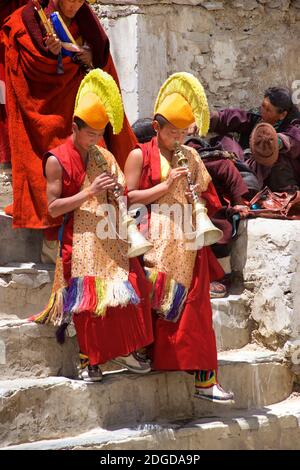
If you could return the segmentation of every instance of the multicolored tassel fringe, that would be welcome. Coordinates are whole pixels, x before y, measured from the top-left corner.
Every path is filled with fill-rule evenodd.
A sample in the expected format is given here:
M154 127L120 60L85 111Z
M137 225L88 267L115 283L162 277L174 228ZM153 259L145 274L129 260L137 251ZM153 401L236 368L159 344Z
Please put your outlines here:
M147 277L153 286L151 303L152 301L152 308L164 319L168 321L175 322L179 319L181 313L189 290L181 284L170 278L164 273L153 270L148 268L144 268Z
M216 370L200 370L195 372L195 387L198 388L209 388L214 385L217 384L217 377Z
M88 311L100 316L104 316L108 307L124 307L130 304L137 305L140 301L140 299L129 281L105 281L92 276L86 276L82 278L72 278L68 288L64 288L52 293L48 304L42 312L28 319L37 323L51 323L57 326L62 324L71 323L72 315L84 311Z

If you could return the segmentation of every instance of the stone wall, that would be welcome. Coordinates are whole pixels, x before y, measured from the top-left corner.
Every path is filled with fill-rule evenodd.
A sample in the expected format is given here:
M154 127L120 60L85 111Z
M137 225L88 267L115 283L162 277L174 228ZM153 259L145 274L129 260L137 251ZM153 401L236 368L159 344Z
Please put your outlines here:
M214 1L184 0L98 0L94 7L111 40L111 48L121 81L126 110L131 123L137 118L151 115L154 101L161 84L169 74L178 71L186 71L194 73L202 82L206 90L211 107L241 106L246 108L260 104L261 96L265 88L272 85L282 85L291 86L294 80L300 79L300 57L299 53L300 21L300 0L236 0Z
M239 236L233 250L231 262L233 270L242 274L245 290L242 296L249 310L250 317L254 322L254 328L252 332L252 341L274 350L283 350L286 358L291 362L292 370L300 376L300 285L299 281L300 269L300 221L279 220L271 219L267 220L258 218L251 220L243 221L240 225Z

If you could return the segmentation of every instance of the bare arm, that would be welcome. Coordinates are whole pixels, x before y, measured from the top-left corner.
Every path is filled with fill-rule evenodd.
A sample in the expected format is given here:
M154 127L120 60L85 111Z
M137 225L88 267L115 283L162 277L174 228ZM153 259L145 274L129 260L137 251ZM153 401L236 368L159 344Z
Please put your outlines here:
M47 192L48 208L49 214L54 218L72 211L79 207L90 197L96 196L98 194L102 191L113 189L116 183L114 178L106 173L104 173L97 177L89 187L84 189L73 196L61 198L62 188L62 168L55 156L50 156L47 161L45 169L47 181Z
M154 202L169 191L170 188L174 181L180 177L185 176L187 172L187 170L183 168L172 169L167 180L154 186L151 189L139 190L139 182L142 171L143 159L142 151L139 149L134 149L129 155L126 162L124 172L127 184L129 204L150 204Z

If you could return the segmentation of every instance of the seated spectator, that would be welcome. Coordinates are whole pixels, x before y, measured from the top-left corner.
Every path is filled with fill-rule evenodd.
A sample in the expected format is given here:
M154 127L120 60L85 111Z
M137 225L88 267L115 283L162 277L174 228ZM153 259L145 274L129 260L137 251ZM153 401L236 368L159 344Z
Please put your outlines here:
M300 113L297 107L293 102L291 94L287 88L273 87L267 89L259 111L244 111L240 109L225 109L211 114L210 130L220 135L214 139L213 144L221 143L226 150L234 151L242 161L246 161L251 169L255 171L261 186L268 186L272 191L281 192L287 191L293 193L299 189L300 185ZM274 158L272 164L262 160L258 161L256 154L249 153L250 137L254 129L259 123L266 123L273 126L277 134L278 142L278 158ZM228 137L232 133L238 133L237 141Z
M150 141L156 134L156 133L152 125L153 119L149 118L140 118L132 125L132 129L139 143L145 143Z

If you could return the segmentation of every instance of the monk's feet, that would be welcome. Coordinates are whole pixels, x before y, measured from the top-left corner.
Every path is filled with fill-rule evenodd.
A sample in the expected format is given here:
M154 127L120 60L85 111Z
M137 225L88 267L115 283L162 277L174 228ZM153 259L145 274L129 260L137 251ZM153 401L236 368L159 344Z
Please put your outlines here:
M100 382L102 379L102 373L101 369L99 365L93 365L95 366L88 365L88 366L80 370L78 376L79 374L79 379L83 380L83 381L91 383L92 382Z
M226 296L227 294L227 290L226 286L222 283L217 281L214 281L210 283L210 298L222 298Z
M142 374L147 373L151 371L151 366L149 361L147 360L142 360L134 353L131 354L127 356L120 356L111 361L112 362L127 369L132 372Z
M221 384L216 384L209 387L204 388L198 387L195 390L194 397L202 399L216 403L230 405L234 404L234 394L231 392L227 392L219 385Z

